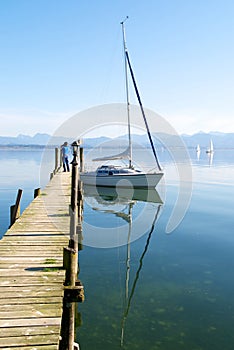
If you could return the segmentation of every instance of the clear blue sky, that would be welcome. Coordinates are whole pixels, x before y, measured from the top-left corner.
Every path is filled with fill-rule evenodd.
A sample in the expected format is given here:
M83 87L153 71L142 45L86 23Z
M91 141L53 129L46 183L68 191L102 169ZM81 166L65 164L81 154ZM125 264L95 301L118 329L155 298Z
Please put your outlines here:
M163 116L180 133L193 133L200 130L234 132L234 0L117 0L82 1L74 0L0 0L0 108L1 124L0 135L10 135L15 136L21 133L32 135L38 132L53 133L61 123L74 114L87 108L106 103L125 102L123 68L122 39L120 21L128 14L129 19L126 25L128 47L144 105Z

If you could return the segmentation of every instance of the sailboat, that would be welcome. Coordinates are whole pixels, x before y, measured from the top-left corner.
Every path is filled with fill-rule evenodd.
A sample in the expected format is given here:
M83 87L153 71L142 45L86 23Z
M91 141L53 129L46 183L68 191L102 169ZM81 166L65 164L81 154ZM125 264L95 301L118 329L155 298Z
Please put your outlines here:
M130 188L155 188L163 175L162 169L159 163L150 132L146 117L140 97L130 61L126 43L124 23L125 21L121 22L122 27L123 43L124 51L125 73L126 94L127 104L128 137L128 148L122 153L109 157L105 157L93 159L95 161L111 161L115 160L128 159L128 166L107 165L105 164L98 167L96 171L82 172L79 174L81 179L85 185L109 187ZM142 114L151 147L154 155L158 170L153 172L145 172L137 169L133 166L132 159L132 144L131 137L130 114L129 89L128 86L128 76L129 72L131 77L132 81Z
M210 140L210 144L208 149L207 149L206 153L211 154L215 153L214 152L213 144L212 140Z
M196 149L197 160L199 161L200 157L201 149L200 150L200 146L198 143Z

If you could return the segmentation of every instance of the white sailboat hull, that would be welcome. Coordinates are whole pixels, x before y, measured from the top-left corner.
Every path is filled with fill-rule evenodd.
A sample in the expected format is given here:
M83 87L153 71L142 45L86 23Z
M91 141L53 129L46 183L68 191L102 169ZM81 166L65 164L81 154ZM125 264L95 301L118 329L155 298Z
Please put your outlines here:
M96 172L90 173L84 173L79 174L81 179L85 185L96 186L112 187L129 188L155 188L158 183L163 176L163 172L155 173L145 173L123 174L105 175L101 176L97 176Z

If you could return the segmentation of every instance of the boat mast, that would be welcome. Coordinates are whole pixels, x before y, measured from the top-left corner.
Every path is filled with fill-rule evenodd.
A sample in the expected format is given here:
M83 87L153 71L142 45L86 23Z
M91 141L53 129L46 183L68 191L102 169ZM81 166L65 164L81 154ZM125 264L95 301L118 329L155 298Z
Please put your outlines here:
M132 168L132 143L131 136L130 117L130 107L129 96L128 77L128 70L127 57L126 53L127 51L126 40L124 22L128 19L128 15L122 23L121 21L123 40L124 55L125 69L125 77L126 93L127 111L128 129L128 133L129 151L129 168Z
M128 119L129 117L129 103L128 98L129 100L128 93L128 88L127 69L129 68L130 73L135 91L138 101L142 114L143 118L146 128L148 136L151 146L158 168L161 172L162 169L159 163L155 148L154 147L153 141L150 132L148 124L142 103L134 75L129 56L126 44L125 33L124 27L124 23L128 17L128 15L125 20L121 22L123 33L124 48L125 58L125 64L126 84L127 95L128 113ZM129 124L129 135L131 141L130 130L130 118L128 122ZM130 156L132 151L130 149Z

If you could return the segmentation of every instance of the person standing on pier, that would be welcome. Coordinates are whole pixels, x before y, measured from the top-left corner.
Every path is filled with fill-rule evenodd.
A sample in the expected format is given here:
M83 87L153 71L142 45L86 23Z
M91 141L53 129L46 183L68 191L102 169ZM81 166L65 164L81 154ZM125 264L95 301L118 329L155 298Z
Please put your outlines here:
M69 163L70 147L68 146L68 142L64 142L64 143L61 148L62 154L63 170L65 173L66 171L69 172L70 170Z

